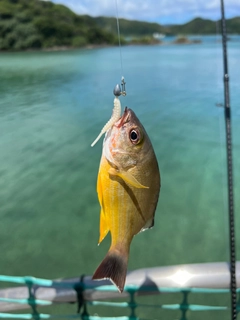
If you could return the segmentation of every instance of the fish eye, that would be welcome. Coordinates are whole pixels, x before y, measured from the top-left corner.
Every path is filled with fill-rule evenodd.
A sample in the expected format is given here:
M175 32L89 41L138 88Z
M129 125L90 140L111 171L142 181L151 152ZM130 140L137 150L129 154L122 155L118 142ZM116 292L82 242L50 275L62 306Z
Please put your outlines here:
M136 129L132 129L130 132L129 136L132 143L135 144L139 143L140 141L140 132Z

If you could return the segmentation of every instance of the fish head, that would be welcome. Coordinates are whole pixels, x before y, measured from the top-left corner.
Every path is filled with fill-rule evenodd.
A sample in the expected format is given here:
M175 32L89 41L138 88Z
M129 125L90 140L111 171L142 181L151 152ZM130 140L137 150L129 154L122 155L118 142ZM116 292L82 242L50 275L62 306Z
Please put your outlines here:
M112 127L107 133L104 141L104 145L103 152L105 156L110 162L120 164L123 168L127 168L133 166L142 161L143 161L149 151L152 147L150 140L143 126L135 114L131 109L126 107L122 116Z

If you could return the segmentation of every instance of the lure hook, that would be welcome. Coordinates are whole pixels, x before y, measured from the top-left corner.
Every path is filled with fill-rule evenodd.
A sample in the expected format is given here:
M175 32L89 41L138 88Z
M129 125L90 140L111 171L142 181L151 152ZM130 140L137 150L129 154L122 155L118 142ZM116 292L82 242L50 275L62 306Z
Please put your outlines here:
M122 75L121 82L122 89L121 94L124 96L126 96L126 91L125 87L126 83L124 78Z

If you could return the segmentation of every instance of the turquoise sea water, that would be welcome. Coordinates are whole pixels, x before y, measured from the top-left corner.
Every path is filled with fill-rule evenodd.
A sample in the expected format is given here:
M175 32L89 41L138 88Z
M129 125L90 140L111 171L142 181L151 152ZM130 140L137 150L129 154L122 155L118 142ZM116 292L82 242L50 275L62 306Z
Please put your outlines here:
M30 275L46 278L72 277L83 274L91 274L107 252L110 242L108 236L98 248L99 207L96 191L96 180L101 152L102 140L92 149L90 145L111 115L113 104L112 90L122 77L119 48L103 48L103 49L50 52L7 53L0 56L0 219L0 246L1 252L0 273L11 275ZM129 46L122 48L123 72L126 82L127 96L121 98L122 105L133 109L145 127L152 141L159 163L162 179L161 195L157 209L154 228L135 237L131 246L129 269L178 264L223 261L229 259L224 110L214 105L223 102L223 75L221 43L206 41L199 45ZM236 242L239 245L240 175L240 152L239 63L240 41L228 42L231 104L232 112L235 198ZM240 246L237 246L237 258L240 253Z

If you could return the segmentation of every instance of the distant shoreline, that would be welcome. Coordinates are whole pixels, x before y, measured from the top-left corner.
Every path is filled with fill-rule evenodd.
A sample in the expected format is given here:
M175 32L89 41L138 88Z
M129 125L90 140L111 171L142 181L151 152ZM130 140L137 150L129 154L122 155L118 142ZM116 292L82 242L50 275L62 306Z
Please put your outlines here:
M33 52L61 52L65 51L84 50L91 50L96 49L111 48L118 47L118 45L106 44L100 44L98 45L94 44L90 44L82 47L61 46L56 46L51 48L47 48L31 49L31 48L23 50L0 50L0 54L9 53L14 53ZM183 42L162 42L164 41L149 43L140 43L142 42L127 43L123 44L122 47L129 46L163 46L168 45L166 46L175 45L182 45L199 44L199 42L191 41L187 40L189 41Z
M62 46L58 46L49 48L41 48L37 49L35 48L31 48L23 50L0 50L0 54L9 53L14 53L33 52L55 52L79 50L83 49L88 50L105 48L110 47L118 47L115 45L106 45L100 44L102 45L88 45L81 47Z
M41 48L37 49L35 48L31 48L23 50L0 50L0 54L8 53L12 53L35 52L60 52L64 51L85 50L91 50L96 49L111 48L118 47L118 45L108 44L90 44L83 46L79 47L65 46L57 46L46 48ZM122 44L122 47L129 46L161 46L184 45L192 45L201 44L204 42L200 39L198 38L201 36L195 35L189 35L187 36L176 36L176 39L172 41L165 41L161 40L157 42L153 41L148 43L141 42L141 39L139 42L136 40L133 42L126 43ZM236 34L231 34L227 36L231 42L231 36L236 36ZM212 36L216 36L216 34L211 34L213 35L201 35L204 37ZM197 38L195 39L189 39L189 37L193 37L192 36ZM217 36L221 37L221 33Z

